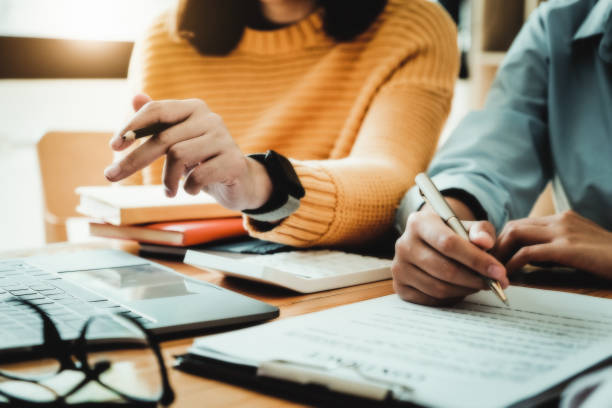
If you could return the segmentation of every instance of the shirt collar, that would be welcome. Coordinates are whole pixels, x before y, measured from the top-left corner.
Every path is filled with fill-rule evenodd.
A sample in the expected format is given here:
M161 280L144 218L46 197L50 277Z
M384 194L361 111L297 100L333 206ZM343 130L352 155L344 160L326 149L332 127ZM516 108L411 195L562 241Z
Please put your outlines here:
M573 40L574 41L605 34L606 30L606 25L612 11L612 1L608 0L599 0L594 6L587 17L583 22L574 35ZM608 30L612 27L608 24Z

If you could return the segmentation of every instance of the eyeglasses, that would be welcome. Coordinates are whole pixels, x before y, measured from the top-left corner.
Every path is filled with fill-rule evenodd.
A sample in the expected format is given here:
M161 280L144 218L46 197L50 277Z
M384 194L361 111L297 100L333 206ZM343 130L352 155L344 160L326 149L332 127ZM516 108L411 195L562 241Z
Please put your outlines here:
M23 299L15 298L8 300L23 309L23 321L32 327L39 326L42 330L42 346L39 359L34 362L0 363L0 406L37 407L107 407L112 406L153 407L170 405L174 400L175 396L170 384L159 346L153 334L135 319L124 315L103 314L90 317L81 328L78 338L73 342L62 339L58 330L51 318L38 306ZM132 353L134 346L144 347L145 352ZM134 376L134 368L145 373L141 376ZM110 354L102 350L114 350Z

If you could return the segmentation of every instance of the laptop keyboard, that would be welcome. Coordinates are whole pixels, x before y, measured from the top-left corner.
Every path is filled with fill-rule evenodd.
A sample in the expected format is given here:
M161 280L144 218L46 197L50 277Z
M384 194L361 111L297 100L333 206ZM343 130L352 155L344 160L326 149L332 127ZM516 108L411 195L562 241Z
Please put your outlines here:
M42 339L41 319L26 305L14 302L14 298L21 298L39 306L54 322L62 338L67 339L76 338L88 317L97 314L106 312L123 314L137 319L146 327L152 325L152 321L119 304L90 291L68 283L58 274L50 273L33 266L22 260L0 260L0 349L19 344L40 344Z

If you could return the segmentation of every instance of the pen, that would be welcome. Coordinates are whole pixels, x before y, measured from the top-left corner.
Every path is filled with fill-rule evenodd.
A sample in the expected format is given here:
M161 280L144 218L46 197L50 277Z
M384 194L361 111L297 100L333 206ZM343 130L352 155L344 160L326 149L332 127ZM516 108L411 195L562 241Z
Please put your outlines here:
M434 210L453 231L463 238L469 241L469 235L461 222L457 216L452 210L445 199L428 176L424 173L421 173L416 176L415 181L421 193ZM508 300L499 282L483 275L482 277L491 289L505 305L509 306Z
M123 140L132 141L139 138L156 134L160 133L171 127L175 125L175 123L159 123L159 122L152 125L147 126L143 128L128 131L122 136Z

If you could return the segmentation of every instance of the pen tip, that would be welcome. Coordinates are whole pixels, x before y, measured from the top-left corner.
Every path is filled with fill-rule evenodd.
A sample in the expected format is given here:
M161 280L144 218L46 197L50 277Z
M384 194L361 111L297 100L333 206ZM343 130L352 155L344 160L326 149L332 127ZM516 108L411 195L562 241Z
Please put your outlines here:
M508 307L510 306L509 303L508 299L503 290L498 282L490 280L489 285L490 287L500 300Z

